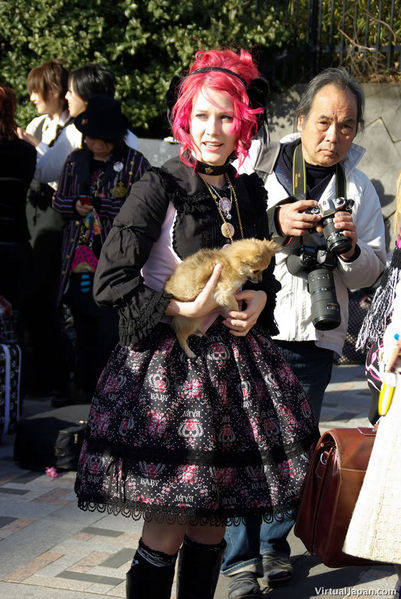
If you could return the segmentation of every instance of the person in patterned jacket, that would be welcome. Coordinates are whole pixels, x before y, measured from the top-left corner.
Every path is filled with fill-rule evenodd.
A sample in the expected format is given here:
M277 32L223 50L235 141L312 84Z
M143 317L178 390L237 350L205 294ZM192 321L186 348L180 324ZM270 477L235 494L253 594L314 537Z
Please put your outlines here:
M53 201L53 208L67 220L64 230L63 237L61 276L57 303L64 301L69 307L73 315L76 332L76 361L75 384L81 393L75 395L84 401L90 401L100 374L118 338L117 314L110 308L100 308L95 304L92 293L93 279L102 245L133 183L142 176L149 164L141 153L127 146L124 141L128 123L122 114L119 102L106 96L94 96L89 100L86 110L75 119L75 127L84 134L85 142L84 148L73 151L66 160ZM65 405L71 401L67 398L59 401L57 405Z

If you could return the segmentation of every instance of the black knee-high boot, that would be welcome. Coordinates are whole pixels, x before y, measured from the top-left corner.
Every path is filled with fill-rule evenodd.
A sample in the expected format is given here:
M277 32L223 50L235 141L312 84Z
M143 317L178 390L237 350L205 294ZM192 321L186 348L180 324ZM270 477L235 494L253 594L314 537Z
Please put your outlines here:
M134 557L131 568L127 574L126 587L126 599L170 599L177 554L170 555L150 549L140 540L139 545Z
M185 536L183 544L179 552L177 592L177 599L213 599L220 571L220 568L223 557L226 544L224 540L220 543L216 545L199 544Z

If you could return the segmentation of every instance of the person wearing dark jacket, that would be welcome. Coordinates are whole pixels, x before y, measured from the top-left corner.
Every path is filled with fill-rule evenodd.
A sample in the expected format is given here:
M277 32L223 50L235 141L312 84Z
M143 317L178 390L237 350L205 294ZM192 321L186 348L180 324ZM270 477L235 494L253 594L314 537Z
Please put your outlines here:
M52 205L66 220L63 237L61 275L58 297L58 304L64 301L69 307L73 315L77 338L75 384L81 392L80 401L90 401L101 371L118 339L117 315L111 308L99 308L92 298L92 284L101 247L111 228L112 222L122 205L133 183L142 176L149 164L141 153L128 147L124 141L128 122L122 114L119 102L106 96L94 96L89 100L86 110L76 118L75 125L85 138L85 147L71 153L66 161ZM52 404L63 405L71 401L62 399L56 404L56 398Z
M248 89L262 83L250 53L212 50L197 53L190 71L171 91L173 134L181 144L180 155L159 168L152 168L135 184L120 211L103 246L94 284L95 299L102 306L113 306L120 315L120 340L104 369L93 398L89 422L80 457L75 488L80 508L144 518L142 537L127 576L128 599L169 599L179 550L177 599L213 599L224 549L224 527L254 512L271 520L276 512L297 504L311 449L317 437L316 425L306 394L268 335L277 332L273 315L278 284L273 275L274 262L265 270L260 284L247 284L234 295L241 305L224 316L219 313L213 292L222 268L217 264L204 288L193 301L180 302L164 291L164 283L180 261L202 248L219 248L240 238L264 238L267 230L266 193L258 176L238 175L230 163L235 154L241 162L245 158L263 109ZM197 357L191 358L184 353L171 326L171 317L177 315L202 318L203 336L193 334L188 342Z
M17 310L23 310L26 296L29 290L32 258L32 250L29 242L30 236L27 224L26 211L26 199L29 186L34 174L36 161L36 151L30 144L19 139L17 135L17 126L15 122L16 100L15 92L9 85L0 83L0 292Z

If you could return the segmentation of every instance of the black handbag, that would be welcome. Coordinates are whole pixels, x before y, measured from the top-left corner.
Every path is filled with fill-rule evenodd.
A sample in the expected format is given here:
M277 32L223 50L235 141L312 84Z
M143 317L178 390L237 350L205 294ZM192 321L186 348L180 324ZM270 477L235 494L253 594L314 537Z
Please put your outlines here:
M43 470L47 467L54 467L58 470L76 470L82 444L84 437L90 408L89 404L77 404L63 407L22 419L17 423L14 445L14 460L22 467L35 470Z

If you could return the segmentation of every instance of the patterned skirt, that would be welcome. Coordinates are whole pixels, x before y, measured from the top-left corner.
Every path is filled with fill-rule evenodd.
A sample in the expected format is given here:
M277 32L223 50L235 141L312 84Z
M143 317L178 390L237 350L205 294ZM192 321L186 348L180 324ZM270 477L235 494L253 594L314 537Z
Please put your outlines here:
M255 328L245 337L234 337L222 323L212 326L205 337L191 336L191 346L197 357L189 360L181 349L171 328L162 324L144 341L129 347L117 346L102 373L92 403L87 430L80 457L75 488L80 509L91 510L177 522L235 523L249 514L261 514L267 520L296 508L311 452L319 436L318 430L307 396L278 349L266 334Z

